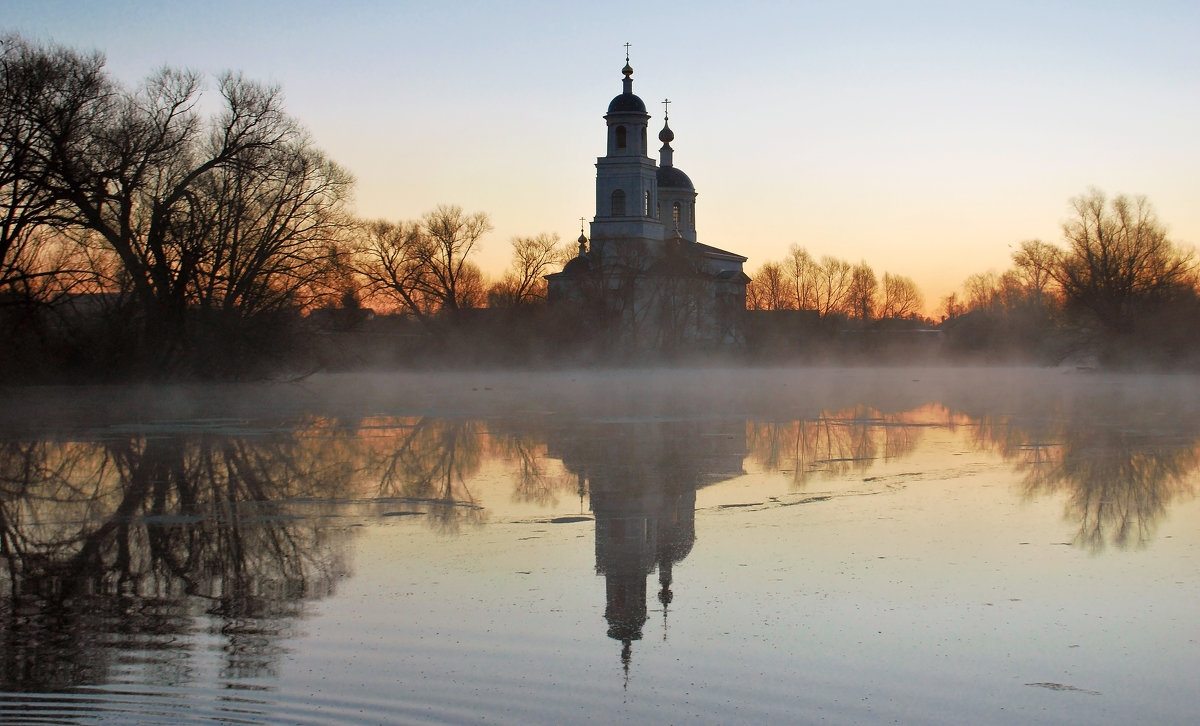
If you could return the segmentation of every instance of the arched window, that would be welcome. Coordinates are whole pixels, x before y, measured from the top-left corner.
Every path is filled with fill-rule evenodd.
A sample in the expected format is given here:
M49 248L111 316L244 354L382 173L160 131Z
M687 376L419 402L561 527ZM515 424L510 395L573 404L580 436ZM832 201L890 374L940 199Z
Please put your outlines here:
M644 150L648 148L647 143L647 129L643 126L641 129L641 149Z
M681 218L681 209L680 205L677 201L673 206L672 212L673 216L673 222L675 227L677 228L680 226Z
M611 197L611 215L616 217L625 216L625 194L622 190L618 189L613 191Z
M618 126L615 131L616 147L618 149L625 149L627 146L627 129L623 126Z
M650 217L651 195L649 191L646 191L644 197L644 203L643 216Z

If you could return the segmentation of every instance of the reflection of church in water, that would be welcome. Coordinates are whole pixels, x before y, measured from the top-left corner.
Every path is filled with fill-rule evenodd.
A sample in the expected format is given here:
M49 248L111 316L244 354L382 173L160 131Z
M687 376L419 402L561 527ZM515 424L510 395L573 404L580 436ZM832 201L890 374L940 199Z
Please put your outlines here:
M595 545L596 573L605 577L607 636L622 642L621 660L627 670L631 661L633 641L640 640L648 617L648 577L658 570L658 600L662 608L665 640L667 611L673 599L673 568L690 554L695 540L695 506L697 489L742 474L745 449L744 420L711 422L659 422L586 425L591 431L573 431L562 439L564 449L550 441L550 455L562 460L567 469L579 477L581 494L586 490L595 519Z
M581 233L578 254L559 272L547 276L549 299L559 305L578 305L590 325L610 324L621 330L625 343L667 349L682 346L722 347L741 343L747 277L742 269L746 257L697 242L695 189L688 175L674 165L671 143L675 138L666 117L658 138L662 143L659 163L649 156L648 127L650 116L642 99L633 93L632 69L626 57L622 93L613 98L604 117L607 127L606 155L596 161L596 213L591 224L592 240Z

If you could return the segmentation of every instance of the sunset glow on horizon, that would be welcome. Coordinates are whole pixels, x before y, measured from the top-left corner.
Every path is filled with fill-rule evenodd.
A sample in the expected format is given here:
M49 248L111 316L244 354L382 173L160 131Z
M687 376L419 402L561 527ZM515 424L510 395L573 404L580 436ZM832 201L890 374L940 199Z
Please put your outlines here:
M605 150L605 108L620 89L625 42L631 43L634 91L647 103L653 131L662 127L662 99L669 97L676 163L696 185L698 241L747 256L746 273L783 257L791 244L912 278L925 296L927 314L938 315L941 299L974 273L1005 270L1016 245L1033 237L1058 244L1070 199L1096 187L1110 194L1146 195L1179 245L1200 246L1200 139L1194 120L1200 117L1200 7L1193 3L994 3L981 8L953 3L747 4L734 11L728 4L612 3L583 9L542 2L417 4L280 2L169 4L116 0L102 4L46 0L8 4L0 29L105 55L112 74L130 86L160 66L189 67L214 75L226 69L284 88L287 111L308 128L317 146L357 177L355 210L361 218L414 219L442 203L488 213L495 229L484 238L476 260L493 279L508 265L510 237L551 232L571 243L595 211L595 161Z

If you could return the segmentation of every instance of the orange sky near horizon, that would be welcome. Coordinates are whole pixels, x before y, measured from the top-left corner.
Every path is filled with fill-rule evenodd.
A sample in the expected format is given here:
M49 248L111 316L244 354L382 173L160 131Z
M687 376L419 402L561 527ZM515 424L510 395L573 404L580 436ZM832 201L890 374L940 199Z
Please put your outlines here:
M960 4L950 2L813 4L747 3L736 11L721 3L606 4L593 10L540 2L423 4L231 2L183 5L116 0L101 4L45 0L10 4L0 29L107 54L110 70L129 85L163 64L215 73L228 68L284 87L288 111L308 127L317 145L356 176L356 213L366 218L413 219L443 202L490 214L495 229L483 239L476 258L488 275L499 276L509 259L511 237L552 231L570 243L579 235L579 217L593 218L596 157L604 152L606 104L619 92L624 42L631 42L635 92L647 102L653 130L662 127L662 98L670 97L676 163L696 184L699 241L746 255L748 274L794 245L912 278L924 293L928 315L972 273L1007 269L1012 250L1026 238L1058 242L1070 199L1094 186L1110 194L1145 194L1180 244L1200 245L1200 139L1193 122L1200 117L1200 6L1185 2L1118 3L1100 2Z

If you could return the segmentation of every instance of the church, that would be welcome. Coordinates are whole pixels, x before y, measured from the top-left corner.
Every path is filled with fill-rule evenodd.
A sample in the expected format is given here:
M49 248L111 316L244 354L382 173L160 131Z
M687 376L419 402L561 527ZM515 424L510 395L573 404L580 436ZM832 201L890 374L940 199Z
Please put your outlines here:
M742 268L747 258L697 241L695 186L687 175L674 164L669 114L664 114L658 163L649 155L648 134L650 116L642 99L633 93L633 70L626 55L621 93L612 99L604 116L607 129L606 155L596 161L596 210L591 226L591 240L581 231L578 253L561 271L547 276L549 301L555 306L575 306L592 329L603 328L612 341L635 351L718 351L742 346L747 277Z

